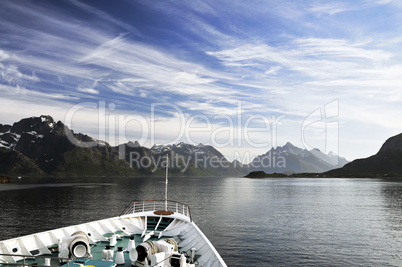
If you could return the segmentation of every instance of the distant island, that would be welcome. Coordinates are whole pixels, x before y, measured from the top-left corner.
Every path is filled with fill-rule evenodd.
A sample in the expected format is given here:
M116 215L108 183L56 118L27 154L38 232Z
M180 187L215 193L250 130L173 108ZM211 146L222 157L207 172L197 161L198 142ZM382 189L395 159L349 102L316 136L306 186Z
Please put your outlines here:
M292 172L280 173L266 173L263 171L253 171L243 177L246 178L255 178L259 179L266 178L331 178L324 173L296 173Z
M248 178L279 178L288 177L288 175L281 173L274 173L268 174L263 171L255 171L251 172L247 175L243 177Z
M338 174L320 173L294 173L290 174L278 173L266 173L263 171L253 171L243 177L246 178L260 179L267 178L402 178L402 174L380 174L360 173L342 173Z

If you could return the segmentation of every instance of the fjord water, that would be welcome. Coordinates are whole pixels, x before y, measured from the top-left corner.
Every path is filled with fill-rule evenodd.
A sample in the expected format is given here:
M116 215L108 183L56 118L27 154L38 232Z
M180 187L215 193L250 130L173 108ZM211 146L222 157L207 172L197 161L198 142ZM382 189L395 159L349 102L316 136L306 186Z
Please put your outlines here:
M169 199L183 202L190 205L193 219L218 250L228 266L402 266L402 180L364 179L257 179L235 178L169 178ZM65 226L116 216L133 200L164 199L164 178L142 178L103 178L65 179L56 181L48 179L23 179L19 182L11 184L0 184L0 240Z

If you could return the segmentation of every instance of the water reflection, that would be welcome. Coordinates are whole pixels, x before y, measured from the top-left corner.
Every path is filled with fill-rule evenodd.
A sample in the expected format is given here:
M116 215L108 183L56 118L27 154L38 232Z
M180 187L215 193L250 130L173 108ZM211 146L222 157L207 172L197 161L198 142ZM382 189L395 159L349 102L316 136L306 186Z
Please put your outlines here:
M402 182L385 180L345 179L263 179L223 178L169 178L169 199L183 202L190 205L193 218L224 258L228 266L279 265L328 265L332 266L369 265L381 266L390 265L400 266L400 245L402 241ZM70 179L62 182L48 181L33 181L10 185L0 185L0 206L4 208L0 215L0 240L74 224L116 216L133 200L164 199L164 178L136 177L138 178L90 178L84 183L78 179Z
M381 193L383 197L384 207L384 212L387 217L387 224L385 225L389 230L387 233L390 239L398 238L402 240L402 183L398 180L384 180L381 184ZM402 256L398 258L402 261Z

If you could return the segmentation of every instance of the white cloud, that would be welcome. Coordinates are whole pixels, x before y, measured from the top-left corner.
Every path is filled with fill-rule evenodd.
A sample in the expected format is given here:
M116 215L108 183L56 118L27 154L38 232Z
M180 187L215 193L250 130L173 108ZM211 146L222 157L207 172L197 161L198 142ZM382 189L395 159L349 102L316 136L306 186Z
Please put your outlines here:
M37 102L43 101L46 99L50 99L71 100L78 100L79 98L72 96L71 96L64 94L45 93L37 91L27 89L19 85L13 86L6 85L2 84L0 84L0 90L3 94L3 96L6 95L10 98L22 98L20 99L26 98L26 101L39 101Z
M231 80L230 76L214 71L210 71L201 65L180 59L160 49L139 42L129 41L125 34L114 37L90 27L80 27L77 20L57 19L53 16L43 16L40 9L18 6L20 12L34 18L43 25L55 25L63 29L63 36L57 32L25 28L10 22L4 22L10 31L19 32L20 36L25 38L24 50L16 53L10 60L8 51L2 51L1 56L12 62L11 66L22 65L28 68L54 76L59 81L62 76L64 81L76 82L80 84L84 81L99 81L96 85L75 86L78 91L95 95L99 95L101 91L99 87L108 88L117 93L129 96L147 96L151 97L156 94L156 90L163 92L167 95L178 94L204 99L213 98L217 96L231 94L228 87L214 84L218 80ZM18 68L8 67L8 72L2 71L3 80L10 83L18 84L17 77L33 82L41 81L35 74L29 75L18 72ZM236 89L230 88L235 93ZM84 10L89 7L83 6ZM101 17L105 16L102 12Z
M32 73L32 75L28 75L23 73L19 71L17 66L13 65L9 65L5 66L3 65L0 69L0 75L3 80L9 83L16 83L25 81L40 82L40 80L36 75L35 73Z
M279 72L278 71L282 69L282 67L280 66L272 66L274 67L270 67L264 74L269 75L275 75Z
M302 76L294 82L309 79L303 83L310 84L322 84L326 83L330 84L336 81L349 80L354 82L364 82L373 80L373 75L381 82L387 79L390 75L392 69L399 69L398 65L390 65L389 61L393 55L387 51L369 48L367 42L359 43L352 43L345 40L337 39L308 38L296 39L287 46L280 48L269 46L265 44L248 44L232 49L228 49L215 52L208 52L208 54L221 60L223 64L241 63L243 68L251 72L262 72L262 69L249 68L247 64L257 64L269 66L273 64L281 64L278 66L269 67L268 72L277 74L278 70L298 72ZM398 81L397 76L393 76L392 78Z
M390 3L394 0L362 0L364 1L342 2L338 1L326 3L319 3L321 4L314 3L312 7L308 8L308 11L319 15L323 15L327 14L332 15L343 12L354 11L358 11L363 9L372 8L385 5Z
M77 88L78 91L86 93L98 95L99 93L99 91L95 89L91 88Z
M179 101L178 106L194 111L202 111L201 115L202 114L213 115L224 115L231 116L236 115L241 111L238 111L237 108L232 107L234 106L229 106L219 105L219 101L205 101L201 102L193 101L186 101L184 102L180 102Z
M394 1L395 0L365 0L364 2L363 0L362 6L368 8L384 5L388 4Z
M1 50L0 51L0 61L1 61L5 60L9 58L9 56L5 51Z
M310 8L309 7L309 11L313 13L324 14L334 15L335 14L349 10L351 9L347 7L342 4L338 3L325 3L327 4L316 5Z

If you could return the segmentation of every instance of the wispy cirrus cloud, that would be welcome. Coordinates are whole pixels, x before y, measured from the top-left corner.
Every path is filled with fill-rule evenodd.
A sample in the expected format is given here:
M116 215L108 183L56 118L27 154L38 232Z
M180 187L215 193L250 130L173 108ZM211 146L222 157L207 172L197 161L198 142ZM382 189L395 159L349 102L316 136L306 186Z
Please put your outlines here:
M38 101L46 99L72 100L78 100L78 97L71 96L66 94L54 94L31 90L25 88L19 85L13 86L6 85L0 84L0 92L1 92L11 98L15 99L20 98L24 98L31 101L36 100Z
M95 89L91 88L82 88L80 87L76 89L80 92L92 94L97 95L99 94L99 91Z
M327 3L323 4L315 5L307 10L311 11L309 12L320 14L326 14L333 15L337 13L348 11L354 9L351 7L349 7L342 3Z
M126 34L121 34L116 37L97 29L79 26L85 21L59 19L56 15L44 16L42 9L11 4L12 8L16 9L22 14L32 17L38 25L46 25L51 24L63 28L63 34L50 30L41 26L33 29L25 28L17 23L0 21L3 25L7 24L9 32L19 32L18 38L24 38L26 43L19 43L23 52L2 52L2 59L10 53L14 53L11 60L12 64L19 64L35 70L39 75L19 75L23 79L40 82L40 73L46 73L46 76L53 75L58 81L61 76L67 77L71 84L63 82L63 86L75 87L78 92L94 95L107 95L111 92L129 96L150 97L164 93L172 100L170 94L205 99L231 94L227 87L214 83L218 80L231 80L231 76L218 72L209 70L201 65L180 59L158 48L143 43L130 40ZM18 73L18 69L9 67L7 72L2 73L4 81L10 82ZM121 25L102 11L90 11L123 27L128 25ZM87 11L89 7L78 2L73 3ZM95 83L95 86L90 87L80 85ZM54 93L60 89L48 89ZM238 91L231 87L230 91ZM157 87L158 93L154 92ZM78 82L78 86L73 84Z
M338 13L352 11L356 11L364 9L377 7L391 3L394 0L365 0L361 1L357 1L353 2L347 1L331 1L323 3L313 3L312 7L308 8L308 11L317 14L326 14L333 15Z
M208 54L217 58L224 64L240 63L245 68L252 66L260 65L260 67L254 70L259 72L263 70L269 72L274 68L272 65L279 64L280 68L300 73L316 80L325 79L325 80L339 78L357 78L363 76L365 71L369 72L386 65L392 54L386 51L367 47L365 43L352 43L345 40L337 39L305 38L299 38L288 44L288 46L279 48L270 46L265 44L249 44L234 48L213 52L208 52Z
M13 83L13 84L26 82L27 81L36 82L40 82L40 80L36 75L35 73L30 74L32 75L26 74L25 74L19 71L17 66L13 65L3 65L3 63L0 67L0 76L2 80L8 83Z
M392 2L396 2L393 0L365 0L362 2L362 6L365 7L369 8L379 6L388 4Z
M310 38L295 38L285 46L277 47L259 43L255 44L248 44L234 48L217 51L211 51L207 53L217 58L224 64L232 65L238 63L238 72L255 73L254 78L264 71L269 71L276 66L281 67L275 76L275 80L268 76L243 82L249 86L260 84L262 90L266 87L274 87L279 91L287 92L284 98L279 95L271 100L282 113L287 114L289 119L299 119L312 111L312 106L320 107L324 103L340 98L342 112L345 125L353 124L359 124L361 120L366 120L371 117L376 119L371 122L376 127L390 128L399 124L397 117L391 115L399 109L397 103L402 101L399 84L402 82L400 72L402 65L394 60L395 55L387 50L379 49L373 42L367 41L354 42L342 39ZM380 114L377 109L382 105L386 106L387 111ZM368 106L363 109L359 107L363 103Z

